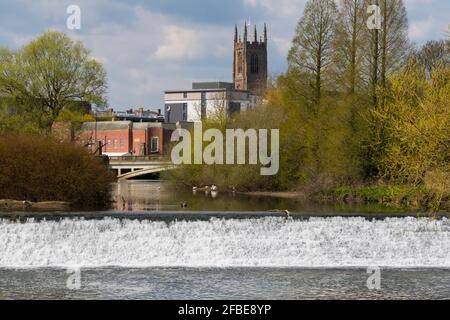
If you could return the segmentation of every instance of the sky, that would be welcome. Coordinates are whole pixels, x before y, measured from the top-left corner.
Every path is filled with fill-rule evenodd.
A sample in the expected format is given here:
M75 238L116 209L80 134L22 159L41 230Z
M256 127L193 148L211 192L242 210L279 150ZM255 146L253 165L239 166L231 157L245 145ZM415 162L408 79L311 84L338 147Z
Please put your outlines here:
M232 64L234 27L237 23L241 31L246 21L258 26L258 30L262 32L264 22L267 23L268 35L269 74L275 76L285 71L287 66L286 58L297 23L302 14L306 0L29 0L0 0L0 46L17 49L45 31L54 30L65 32L74 39L81 40L91 51L91 56L103 63L108 75L108 105L117 110L141 107L154 110L163 107L164 90L190 89L192 81L210 81L215 80L232 81ZM409 19L409 35L411 40L420 45L428 40L443 39L449 23L450 0L405 0ZM81 30L69 30L65 24L69 15L66 11L69 5L78 5L81 10Z

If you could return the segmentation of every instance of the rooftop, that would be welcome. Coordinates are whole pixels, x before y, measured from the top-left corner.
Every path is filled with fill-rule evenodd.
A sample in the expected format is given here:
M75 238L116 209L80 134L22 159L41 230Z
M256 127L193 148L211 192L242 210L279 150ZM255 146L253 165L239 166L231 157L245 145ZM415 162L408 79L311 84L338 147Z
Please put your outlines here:
M210 81L212 82L193 82L192 84L192 88L193 90L206 89L206 90L211 89L226 89L230 90L234 89L234 84L230 82L214 81Z
M132 123L131 121L99 121L97 122L84 122L82 125L81 130L84 131L92 131L96 130L100 131L111 130L126 130L130 128Z

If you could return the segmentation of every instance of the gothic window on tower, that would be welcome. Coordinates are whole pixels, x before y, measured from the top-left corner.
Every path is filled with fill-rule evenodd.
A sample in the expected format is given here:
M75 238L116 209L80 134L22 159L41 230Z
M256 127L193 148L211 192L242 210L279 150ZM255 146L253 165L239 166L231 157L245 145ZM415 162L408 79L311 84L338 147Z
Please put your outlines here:
M243 65L242 52L240 52L238 53L237 64L237 71L240 75L242 73Z
M259 65L258 56L256 54L252 54L251 57L251 67L250 65L251 73L253 74L257 74L259 71Z

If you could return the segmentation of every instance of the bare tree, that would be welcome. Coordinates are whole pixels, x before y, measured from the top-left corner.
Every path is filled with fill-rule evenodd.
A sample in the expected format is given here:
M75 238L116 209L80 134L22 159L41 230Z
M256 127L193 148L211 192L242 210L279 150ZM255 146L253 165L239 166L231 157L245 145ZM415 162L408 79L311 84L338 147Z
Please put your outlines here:
M360 85L361 80L361 61L364 54L364 50L365 32L364 28L366 28L365 19L366 8L365 4L365 0L340 0L339 16L336 28L336 34L334 43L335 49L335 65L344 89L350 93L354 93Z
M366 34L367 40L366 51L371 53L366 56L365 66L365 73L368 84L371 90L371 94L374 106L378 105L378 98L377 91L379 87L386 88L388 76L399 70L403 65L411 51L411 47L408 38L408 22L407 15L403 0L365 0L366 6L375 5L380 8L380 28L366 29Z
M445 67L450 65L450 48L443 39L439 41L428 41L415 55L418 61L425 69L425 70L429 76L435 69L441 67Z
M387 84L387 76L399 70L404 63L411 48L408 38L408 21L406 9L403 0L380 0L380 5L382 13L382 24L380 44L381 65L380 74L381 87L385 88Z
M304 12L302 17L299 21L290 51L288 57L289 67L303 71L310 75L310 85L313 91L313 100L316 104L320 103L325 74L332 63L333 57L333 42L334 32L338 14L337 7L333 0L309 0L306 4Z

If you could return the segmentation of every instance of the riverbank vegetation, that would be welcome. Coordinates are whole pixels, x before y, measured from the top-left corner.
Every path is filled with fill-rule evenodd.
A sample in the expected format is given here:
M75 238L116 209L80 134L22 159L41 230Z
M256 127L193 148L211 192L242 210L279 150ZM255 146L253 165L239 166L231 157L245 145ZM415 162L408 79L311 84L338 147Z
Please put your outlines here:
M63 143L54 140L49 136L23 135L11 135L1 134L0 139L0 199L10 199L33 202L52 201L63 201L69 203L76 208L96 208L107 207L110 203L111 184L115 178L107 168L102 159L89 154L84 148L68 143Z
M342 0L338 8L333 0L309 0L299 22L288 57L288 70L273 81L260 107L231 117L215 117L204 121L204 128L280 128L280 172L275 176L260 176L259 166L243 165L191 165L174 172L166 173L166 177L179 181L186 185L217 185L223 189L235 188L241 191L262 191L296 190L309 195L310 199L377 202L432 211L447 210L450 199L450 59L449 40L431 41L417 49L407 38L408 22L403 1L380 1L382 16L381 29L368 29L366 25L367 0Z
M106 105L106 74L101 64L89 57L89 52L81 42L70 39L66 34L52 31L44 34L17 50L0 49L0 199L7 199L3 202L3 207L17 208L17 201L24 201L24 209L63 207L67 203L77 208L106 207L110 202L111 184L113 177L102 160L91 155L83 148L64 142L65 138L52 136L52 126L55 121L70 121L73 127L93 118L88 114L92 104L98 107ZM57 201L52 203L36 203L42 202Z

